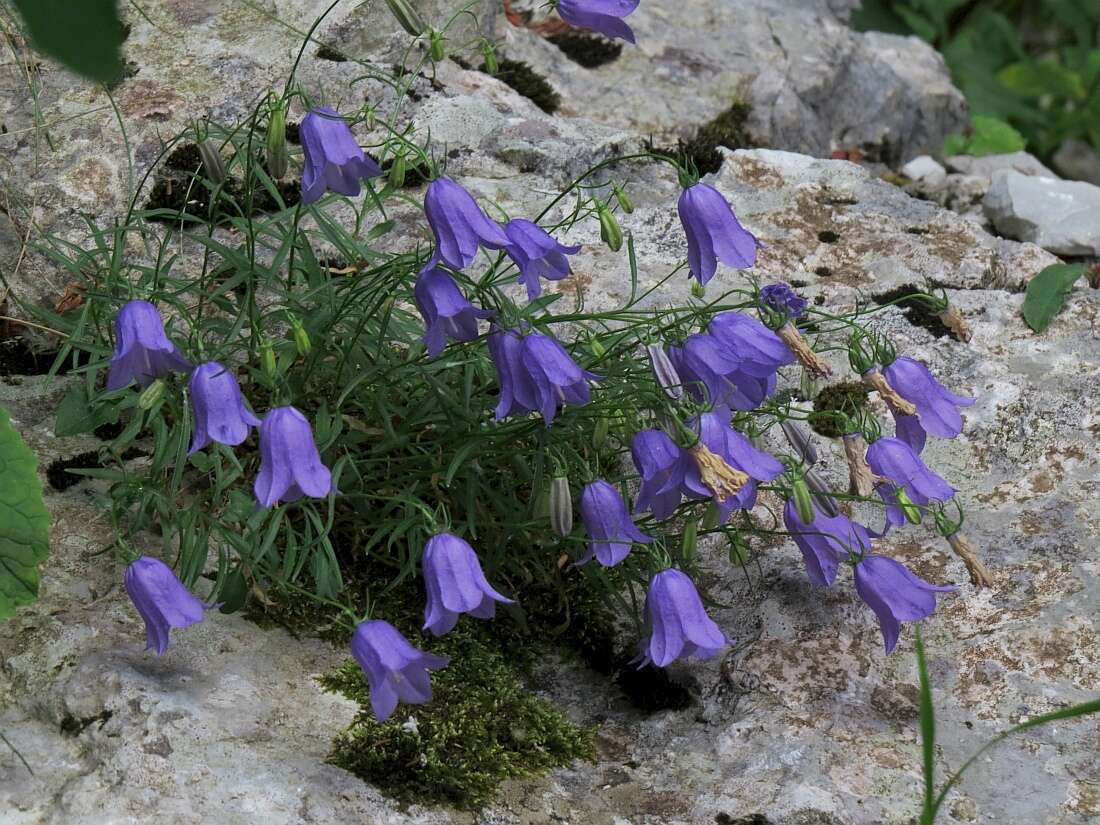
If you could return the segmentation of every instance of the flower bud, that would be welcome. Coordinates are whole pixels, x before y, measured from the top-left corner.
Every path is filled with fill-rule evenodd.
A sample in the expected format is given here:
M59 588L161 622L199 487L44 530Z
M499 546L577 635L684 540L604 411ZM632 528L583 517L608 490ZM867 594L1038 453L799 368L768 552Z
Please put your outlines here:
M499 69L499 64L495 49L492 44L487 43L483 46L482 53L485 66L484 70L491 75L495 75Z
M903 488L897 487L894 491L895 498L907 521L915 525L920 523L922 519L920 508L912 501Z
M616 252L621 249L623 241L623 235L619 224L613 213L603 204L599 202L597 209L601 232L601 239L611 251Z
M552 529L558 536L567 537L572 533L573 523L573 510L568 478L560 476L555 478L551 481L549 510L550 520Z
M705 286L698 282L693 280L691 287L691 292L692 296L698 299L701 299L705 297Z
M634 210L634 206L631 200L628 196L625 190L618 185L613 183L612 186L614 196L625 214L631 214Z
M815 464L820 460L817 451L807 431L793 420L783 420L780 425L788 441L794 450L796 456L806 464Z
M654 344L646 346L651 367L658 384L668 397L674 400L680 400L683 396L682 380L674 366L671 362L665 350L661 345Z
M261 366L264 373L268 379L273 381L277 376L277 363L275 353L271 342L265 339L260 343Z
M815 519L815 512L808 485L804 479L800 476L793 481L792 488L792 498L794 502L799 519L805 524L812 524Z
M840 513L839 507L828 486L815 468L804 469L804 478L812 493L814 501L819 509L830 518L836 518Z
M712 500L708 505L703 517L702 526L704 530L713 530L718 526L720 514L716 503Z
M443 60L445 56L444 42L444 34L432 28L429 32L429 48L431 57L434 62L439 62Z
M278 101L272 105L269 116L266 140L266 168L273 179L279 179L286 175L289 167L286 136L286 110L285 103Z
M423 34L427 26L409 0L385 0L387 6L395 18L406 32L415 37Z
M682 550L684 558L688 561L693 560L696 555L699 520L695 518L688 520L684 527L682 538Z
M153 408L164 396L166 385L163 380L157 379L139 394L137 405L139 409L147 411Z
M590 347L594 355L598 358L602 358L607 352L606 347L602 344L598 338L591 338L589 342Z
M395 156L390 168L388 178L390 184L395 188L400 188L404 185L406 173L406 161L404 153Z
M592 442L595 449L600 450L605 446L608 438L610 425L607 417L601 417L597 421L593 431Z
M203 139L196 144L201 158L206 177L215 184L222 184L227 179L227 172L225 164L218 149L210 139Z
M299 319L292 319L291 324L292 325L293 337L297 350L300 356L304 357L308 356L311 350L311 340L307 332Z

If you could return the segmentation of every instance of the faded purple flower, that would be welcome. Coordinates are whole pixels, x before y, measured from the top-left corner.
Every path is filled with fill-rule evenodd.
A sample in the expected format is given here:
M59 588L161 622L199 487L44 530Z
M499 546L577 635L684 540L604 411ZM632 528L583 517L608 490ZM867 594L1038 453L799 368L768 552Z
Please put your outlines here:
M360 179L381 176L383 172L376 162L365 155L344 119L330 107L318 107L310 111L300 123L300 134L304 157L304 166L302 180L302 201L308 204L316 201L328 190L352 197L361 193Z
M653 540L635 526L619 491L605 480L598 479L584 487L580 503L581 514L590 540L586 554L577 563L585 564L594 557L605 567L615 566L627 556L631 549L631 542L647 544Z
M807 309L808 302L796 294L792 288L787 283L778 283L761 288L759 296L760 300L760 306L764 309L773 311L782 315L789 319L801 317Z
M438 357L443 351L447 338L459 341L471 341L478 337L478 320L492 317L493 311L477 309L470 303L449 274L434 265L420 271L414 287L414 300L424 320L426 329L423 339L430 357Z
M394 711L399 701L411 704L422 704L430 701L432 694L429 671L444 668L449 662L449 657L430 654L416 648L391 624L383 620L367 620L356 627L351 643L351 653L368 679L372 709L378 721L385 721Z
M903 356L895 359L883 371L889 383L899 395L916 407L920 426L928 433L939 438L953 438L961 432L963 424L958 408L975 404L975 398L955 395L942 386L923 363L911 358Z
M699 182L684 190L678 200L678 211L687 239L690 274L703 286L714 276L719 259L731 267L742 269L752 267L755 263L758 243L755 237L739 223L730 205L720 192L707 184Z
M490 333L488 337L488 348L496 370L500 387L500 396L495 412L496 420L502 420L509 416L529 413L536 409L536 400L534 384L523 362L523 338L519 330L502 330L495 326L490 326Z
M526 286L529 300L537 299L542 291L541 279L560 280L566 278L571 272L567 256L580 252L581 246L563 246L537 224L525 219L512 219L505 225L504 230L511 243L504 249L520 270L519 281Z
M167 337L160 314L151 303L141 300L132 300L120 308L115 320L115 347L108 371L107 390L118 390L136 380L140 387L147 387L156 379L173 371L190 372L193 366Z
M692 580L680 570L666 569L656 574L650 582L645 606L646 620L646 635L641 642L641 665L653 664L659 667L664 667L681 657L697 656L704 659L712 658L731 642L707 614Z
M881 437L869 446L866 456L868 464L873 472L890 480L903 489L915 504L923 506L932 501L944 502L953 497L956 491L943 479L927 467L908 444L896 438Z
M251 427L259 427L261 422L246 405L237 381L232 372L217 362L208 362L198 366L192 374L189 385L194 416L194 428L193 439L188 455L192 454L206 447L211 441L232 446L241 444L248 436Z
M154 648L159 656L168 649L170 628L185 627L202 621L205 607L201 601L188 591L169 567L159 560L143 555L129 565L124 576L124 588L146 625L147 649Z
M427 593L424 628L436 636L441 636L453 629L460 613L468 613L476 618L489 619L495 616L495 602L510 604L514 601L505 597L492 588L483 573L476 553L466 541L451 534L443 533L430 538L423 549L422 564Z
M877 615L881 628L887 654L891 653L899 638L901 621L918 621L932 614L936 607L935 593L955 591L955 586L935 586L916 576L900 563L888 557L867 555L855 566L855 586L859 595Z
M635 513L649 510L657 520L667 519L681 503L683 481L691 463L690 457L663 430L647 429L638 432L632 439L631 448L632 457L641 479L641 486L635 500Z
M633 31L621 18L628 16L637 8L639 0L557 0L557 12L563 20L573 26L598 32L611 39L622 39L631 43L635 42Z
M424 209L436 243L433 261L440 260L452 269L461 270L475 259L479 245L490 249L502 249L510 245L509 238L498 224L490 220L467 191L448 177L444 176L430 182L425 195Z
M701 333L689 336L680 347L668 346L668 356L683 381L686 388L697 400L745 411L755 409L775 389L775 376L757 377L742 370L742 361L737 353L724 345L715 337Z
M534 333L525 337L523 343L522 364L532 384L534 397L534 408L540 412L547 427L552 423L559 405L571 404L579 407L588 403L590 396L588 382L601 380L599 376L581 369L557 341L546 335Z
M815 518L809 525L800 520L794 500L790 498L784 507L784 522L794 541L802 553L808 576L812 584L823 587L831 585L835 579L839 562L848 557L850 553L862 554L871 548L871 535L865 527L841 514L832 518L819 511L815 504Z
M308 419L292 405L271 409L264 417L260 426L260 443L261 465L254 486L254 492L259 503L265 507L272 507L280 501L291 502L307 496L320 498L327 496L332 488L331 474L320 458Z
M740 358L740 371L759 378L770 378L780 367L795 363L795 357L779 336L757 319L740 312L726 312L715 316L708 326L709 334Z

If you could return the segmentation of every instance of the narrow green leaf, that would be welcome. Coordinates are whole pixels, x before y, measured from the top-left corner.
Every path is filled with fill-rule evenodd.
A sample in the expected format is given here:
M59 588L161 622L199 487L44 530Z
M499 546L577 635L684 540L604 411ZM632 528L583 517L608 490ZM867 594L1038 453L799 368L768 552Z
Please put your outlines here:
M1084 272L1084 267L1080 265L1057 264L1046 268L1033 278L1028 284L1022 310L1023 316L1029 327L1036 332L1043 332L1062 308L1074 285Z
M922 636L918 625L915 636L915 650L917 658L920 693L920 727L923 763L923 778L924 792L921 825L931 825L934 819L934 794L935 719L929 678L927 669Z
M115 0L13 0L24 20L34 47L41 52L55 58L78 74L103 83L108 83L120 76L122 69L120 49L123 39L123 29L119 19Z
M17 607L32 603L38 595L39 577L38 566L47 558L50 518L43 501L41 485L37 473L37 460L11 424L7 412L0 407L0 620L11 618Z

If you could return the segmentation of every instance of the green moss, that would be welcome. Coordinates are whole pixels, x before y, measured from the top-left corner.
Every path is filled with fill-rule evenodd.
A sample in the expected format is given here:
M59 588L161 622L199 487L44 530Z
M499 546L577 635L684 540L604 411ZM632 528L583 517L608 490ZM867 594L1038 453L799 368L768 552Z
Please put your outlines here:
M498 59L498 69L494 76L534 103L546 113L552 114L559 108L561 101L560 95L555 91L546 78L539 74L527 63L503 58ZM488 73L488 67L483 62L478 70Z
M596 68L614 61L622 54L622 44L597 34L573 30L549 37L548 40L560 49L566 57L585 68Z
M809 423L814 430L823 436L835 438L843 435L832 412L843 412L851 416L866 407L869 391L860 381L834 383L822 389L814 400L814 410L809 417Z
M650 146L654 151L674 156L682 156L693 164L701 175L716 172L721 165L722 157L718 147L730 149L750 148L757 145L747 132L746 124L751 110L751 104L742 99L736 99L724 110L711 120L699 127L693 137L688 140L680 140L675 147L660 148Z
M915 326L921 327L937 337L951 337L951 330L945 326L939 316L927 302L922 300L903 300L922 293L922 290L912 286L906 285L872 296L876 304L883 305L901 301L899 306L903 311L908 321Z

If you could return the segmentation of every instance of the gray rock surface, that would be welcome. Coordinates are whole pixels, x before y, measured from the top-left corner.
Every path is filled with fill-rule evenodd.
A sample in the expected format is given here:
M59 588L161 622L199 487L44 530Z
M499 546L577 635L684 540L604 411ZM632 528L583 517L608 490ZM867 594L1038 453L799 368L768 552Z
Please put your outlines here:
M1086 182L1100 186L1100 157L1089 142L1077 139L1069 139L1062 144L1052 158L1052 162L1062 177Z
M932 157L927 155L920 155L902 166L900 171L903 176L930 186L935 186L943 183L947 175L946 169Z
M1100 188L1088 183L1025 175L1012 170L996 172L992 185L983 202L985 213L1000 234L1012 238L1032 242L1056 254L1078 256L1100 254Z
M1026 151L1019 151L1013 153L978 157L967 155L958 155L947 158L946 163L950 170L967 175L981 177L991 181L997 172L1004 170L1012 170L1024 175L1039 177L1057 178L1058 176L1034 156Z

